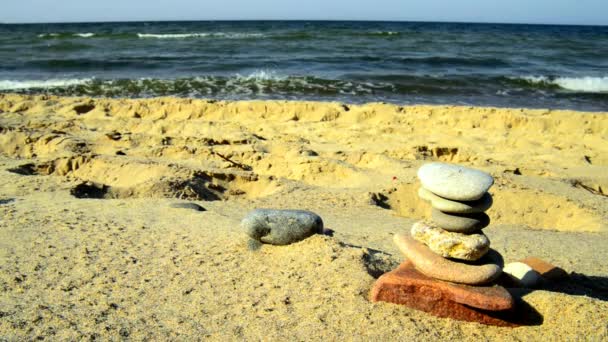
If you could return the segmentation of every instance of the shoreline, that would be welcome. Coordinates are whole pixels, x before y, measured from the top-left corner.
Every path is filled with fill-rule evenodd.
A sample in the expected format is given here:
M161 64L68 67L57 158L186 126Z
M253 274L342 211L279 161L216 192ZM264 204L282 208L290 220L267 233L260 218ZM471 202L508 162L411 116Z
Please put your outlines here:
M524 106L479 105L475 104L441 103L401 103L394 101L384 101L354 102L331 100L305 100L283 99L240 99L236 100L228 99L216 98L169 96L131 97L83 96L70 96L50 94L31 94L15 92L4 92L0 91L0 98L19 98L37 100L43 100L48 98L77 100L86 101L115 101L119 102L132 101L140 101L171 100L168 102L177 101L199 101L205 103L220 103L224 104L235 103L255 103L260 102L290 104L318 104L355 106L378 105L382 105L400 107L416 107L467 108L474 108L494 110L533 111L564 112L572 112L584 114L608 114L608 110L581 110L570 108L560 108Z
M0 336L9 339L78 339L89 338L114 339L299 339L306 340L381 339L443 340L504 339L575 339L581 336L594 340L608 339L608 262L602 253L608 243L608 113L459 106L367 104L267 101L222 101L170 98L136 99L109 99L0 94L0 266ZM488 211L493 223L485 232L507 263L535 255L570 272L569 280L536 290L514 290L544 318L542 324L509 329L437 318L422 312L392 304L368 302L368 293L378 276L396 267L403 259L391 237L427 214L428 206L417 198L416 169L430 161L456 163L487 171L495 178L493 207ZM253 208L287 208L312 210L320 215L333 236L318 235L288 246L264 246L252 252L238 223ZM207 210L202 212L171 207L175 202L194 202Z
M165 96L141 97L115 97L93 96L69 96L46 94L27 94L8 92L0 92L0 100L11 101L59 101L67 105L75 103L96 101L103 105L132 105L132 102L143 102L147 104L163 105L180 104L184 105L189 104L201 105L206 104L215 104L222 106L233 104L246 104L267 103L275 105L317 105L358 107L371 106L381 106L402 108L447 109L469 110L474 109L491 112L506 110L510 112L518 112L535 115L543 115L551 113L568 114L587 114L591 115L608 114L608 109L604 111L590 111L562 108L534 107L505 107L489 105L447 104L422 103L416 104L404 104L381 101L376 101L361 103L342 101L275 99L254 99L232 100L208 98Z

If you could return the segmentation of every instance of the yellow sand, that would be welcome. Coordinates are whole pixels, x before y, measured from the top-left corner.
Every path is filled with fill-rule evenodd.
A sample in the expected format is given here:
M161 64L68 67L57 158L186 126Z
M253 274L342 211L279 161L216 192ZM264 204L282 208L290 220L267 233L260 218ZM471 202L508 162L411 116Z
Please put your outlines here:
M45 338L55 340L99 339L212 340L604 340L608 339L608 200L608 113L445 106L346 105L335 103L266 101L228 102L165 98L142 100L119 100L0 94L0 335L0 339L15 340ZM420 311L385 303L370 303L366 297L376 277L398 265L403 258L392 243L392 234L409 229L414 221L429 214L429 206L417 198L416 168L429 161L453 162L491 172L496 180L490 227L484 231L508 262L534 255L573 272L571 280L544 290L529 291L522 298L544 317L542 324L510 329L436 318ZM248 210L260 207L309 209L319 213L334 236L316 236L289 246L266 246L251 251L238 224ZM207 211L171 208L172 203L190 201L202 205Z

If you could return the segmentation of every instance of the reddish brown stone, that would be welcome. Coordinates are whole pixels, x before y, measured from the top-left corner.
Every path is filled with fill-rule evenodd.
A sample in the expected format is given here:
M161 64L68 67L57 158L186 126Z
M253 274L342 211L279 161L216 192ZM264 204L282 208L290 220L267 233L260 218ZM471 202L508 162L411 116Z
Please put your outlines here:
M538 258L534 257L528 257L520 261L528 266L537 272L544 278L548 280L556 280L566 278L568 277L568 273L564 270L558 267Z
M372 302L382 301L405 305L441 317L447 317L459 320L476 322L489 325L506 326L517 326L519 325L504 319L515 304L510 294L502 286L471 286L447 282L430 278L417 271L411 262L407 261L400 265L397 269L385 274L378 279L370 294L370 298Z

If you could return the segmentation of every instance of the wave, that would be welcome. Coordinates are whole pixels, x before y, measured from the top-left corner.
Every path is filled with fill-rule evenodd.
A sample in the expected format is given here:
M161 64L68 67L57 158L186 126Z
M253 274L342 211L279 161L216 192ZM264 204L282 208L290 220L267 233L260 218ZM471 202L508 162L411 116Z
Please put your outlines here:
M377 91L394 91L394 86L388 83L361 82L320 78L312 76L294 76L280 75L273 71L261 70L246 75L218 76L204 76L187 78L167 79L142 78L136 79L75 79L32 81L0 81L0 91L11 91L25 93L36 93L41 92L59 95L118 97L143 97L166 96L197 97L215 97L231 99L238 98L245 98L249 96L283 98L306 96L315 96L358 95L372 94Z
M262 33L258 33L220 32L207 32L205 33L180 33L164 34L142 33L137 33L138 38L172 39L176 39L199 38L205 38L209 37L216 38L239 39L254 38L261 38L266 36Z
M93 33L75 33L74 35L79 37L86 38L94 37L96 35Z
M68 87L82 85L84 85L93 81L90 77L85 79L59 79L37 80L26 80L22 81L10 80L0 80L0 91L15 90L43 89L45 89Z
M401 32L393 31L373 31L375 32L371 32L370 35L385 36L396 36L401 35Z
M69 38L74 37L89 38L94 37L97 35L94 33L86 32L88 33L48 33L38 34L39 39L40 38Z
M154 39L183 39L206 38L244 39L253 38L263 38L267 35L260 33L232 32L205 32L183 33L168 33L164 34L158 33L105 33L79 32L75 33L69 32L65 32L61 33L42 33L37 35L38 38L45 39L62 39L85 38L98 38L121 39L143 38Z
M38 34L37 37L43 39L62 39L85 38L129 39L136 37L142 39L199 39L203 38L234 39L255 39L265 38L277 40L306 40L320 38L325 38L324 34L319 32L315 33L306 31L285 31L283 32L266 33L256 32L196 32L174 33L149 33L145 32L131 33L106 33L100 32L96 33L90 32L65 32L43 33ZM332 33L336 38L341 35L348 36L375 38L373 37L386 38L399 37L402 33L397 31L346 31Z
M518 100L523 97L544 98L559 101L559 99L605 101L608 97L607 78L566 78L528 77L510 78L502 76L453 76L429 75L425 76L388 74L382 75L351 74L342 76L338 79L298 75L285 75L272 70L259 70L246 74L233 74L229 76L204 76L167 79L147 78L104 79L91 78L69 79L27 80L0 80L0 92L13 92L34 94L39 93L73 96L124 97L149 97L166 96L227 99L327 99L334 100L347 99L347 101L419 98L452 98L496 96Z
M536 76L525 76L523 77L515 78L516 81L519 80L534 86L539 86L545 88L560 88L571 91L587 93L603 93L608 92L608 76L604 77L592 77L588 76L582 77L558 77Z
M58 33L44 33L42 34L38 34L38 37L41 38L58 37L61 35Z

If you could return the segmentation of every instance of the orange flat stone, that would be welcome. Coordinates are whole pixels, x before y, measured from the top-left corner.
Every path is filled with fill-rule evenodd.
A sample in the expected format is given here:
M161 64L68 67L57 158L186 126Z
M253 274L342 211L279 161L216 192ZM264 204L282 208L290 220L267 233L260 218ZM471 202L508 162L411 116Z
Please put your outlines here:
M570 275L564 270L541 259L534 257L528 257L520 261L521 262L528 265L531 268L537 272L544 278L548 280L557 280L566 278Z
M514 306L513 297L502 286L471 286L447 282L430 278L417 271L411 262L407 261L400 265L397 269L387 273L380 277L375 284L370 294L370 300L374 302L381 301L404 305L441 317L447 317L459 320L475 322L489 325L504 326L519 326L505 318Z

